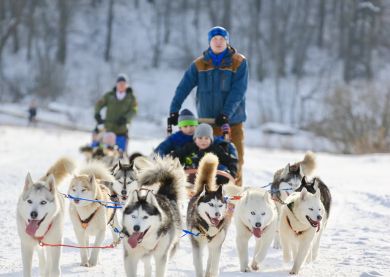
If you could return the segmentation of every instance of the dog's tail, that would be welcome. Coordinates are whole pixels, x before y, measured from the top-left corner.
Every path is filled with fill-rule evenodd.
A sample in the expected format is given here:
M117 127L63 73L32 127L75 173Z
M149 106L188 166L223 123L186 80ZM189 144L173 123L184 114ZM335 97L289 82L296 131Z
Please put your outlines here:
M159 185L158 189L157 194L166 196L169 200L176 201L181 201L184 196L184 188L186 184L186 176L184 170L180 164L179 160L168 156L162 158L158 156L153 157L154 160L148 167L142 168L140 173L138 177L138 182L140 187L150 187L154 185Z
M312 175L316 167L316 157L314 153L310 151L308 151L307 153L306 151L303 161L300 163L302 164L303 172L305 176L309 176Z
M68 174L72 174L76 167L76 164L71 158L67 157L62 157L56 161L48 170L47 173L40 179L43 181L47 180L47 178L51 175L53 175L55 180L55 184L60 184L63 180Z
M104 163L103 163L99 161L93 161L87 164L79 170L79 174L82 175L86 175L90 177L94 175L96 179L107 181L114 181L114 177L111 175L109 170Z
M193 195L198 195L202 193L205 187L209 190L212 191L216 190L216 179L217 169L219 161L217 156L211 153L208 153L204 155L199 164L197 175L195 181L194 190L195 194Z

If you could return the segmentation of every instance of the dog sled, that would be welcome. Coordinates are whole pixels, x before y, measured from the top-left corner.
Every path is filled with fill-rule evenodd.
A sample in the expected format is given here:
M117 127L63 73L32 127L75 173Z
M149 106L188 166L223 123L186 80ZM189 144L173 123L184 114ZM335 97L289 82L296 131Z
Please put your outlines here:
M107 166L111 167L121 158L122 154L117 145L116 144L116 135L111 132L106 132L105 129L99 129L97 126L92 133L92 143L84 146L80 147L80 151L85 157L87 162L94 160L99 160L106 164Z
M193 189L198 169L196 168L187 168L189 169L185 169L185 170L187 177L187 184L186 188L188 196L191 197L193 196ZM232 175L225 171L219 170L217 170L217 184L227 184L227 183L235 185L236 184L236 180ZM211 125L215 125L215 120L212 118L199 118L198 121L200 123L206 123ZM222 129L223 137L224 141L226 141L230 143L230 136L229 131L223 130ZM168 121L167 126L167 134L168 136L172 134L172 126Z

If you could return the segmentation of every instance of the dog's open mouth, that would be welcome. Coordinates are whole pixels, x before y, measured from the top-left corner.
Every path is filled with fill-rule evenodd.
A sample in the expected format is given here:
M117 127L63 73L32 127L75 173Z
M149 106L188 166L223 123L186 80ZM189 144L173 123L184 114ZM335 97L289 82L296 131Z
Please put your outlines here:
M260 238L262 234L263 230L262 232L261 228L253 228L252 231L253 235L257 238Z
M122 195L121 197L122 201L126 201L128 197L127 195Z
M140 243L141 243L144 237L150 228L150 227L143 232L135 232L129 236L128 241L128 242L132 248L134 248Z
M307 220L308 220L312 227L316 228L316 226L319 230L320 226L320 221L315 221L311 219L307 214L306 216Z
M40 225L45 219L47 215L47 214L40 220L35 220L29 219L26 228L26 233L30 235L31 236L35 236L35 234Z
M208 217L210 221L214 226L218 226L221 220L217 218L214 218L210 217L210 216L206 211L206 214Z
M74 203L77 204L79 204L80 200L78 199L74 199Z

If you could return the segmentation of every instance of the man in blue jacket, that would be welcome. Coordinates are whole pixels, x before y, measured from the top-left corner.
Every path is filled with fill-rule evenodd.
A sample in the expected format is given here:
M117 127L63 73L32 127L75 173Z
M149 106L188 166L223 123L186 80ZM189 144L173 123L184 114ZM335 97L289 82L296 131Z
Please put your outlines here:
M215 135L221 135L221 125L225 129L230 126L230 136L237 149L238 153L239 163L237 177L237 184L242 186L242 170L244 150L243 142L244 138L243 122L246 120L245 97L248 80L248 68L246 58L235 50L229 43L229 34L227 30L222 27L217 26L210 29L208 34L209 48L203 54L192 63L185 73L177 88L170 107L169 123L176 126L179 114L178 112L186 98L195 86L197 86L196 97L196 105L199 118L215 118L215 124L213 128Z

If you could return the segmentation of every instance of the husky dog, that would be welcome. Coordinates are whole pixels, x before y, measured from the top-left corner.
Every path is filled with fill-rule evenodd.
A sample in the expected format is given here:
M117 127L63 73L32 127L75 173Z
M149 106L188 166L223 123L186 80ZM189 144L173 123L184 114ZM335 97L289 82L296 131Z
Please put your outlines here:
M89 246L89 236L96 236L94 246L101 246L104 239L107 225L112 221L114 226L119 226L113 209L107 209L97 202L91 202L83 200L74 199L69 206L70 216L79 245L84 246ZM97 161L95 161L88 164L81 169L78 174L73 177L69 187L68 194L76 198L80 198L106 201L110 201L109 190L103 183L104 181L113 182L114 178L104 164ZM87 248L80 249L81 261L81 266L91 267L97 264L99 252L99 248L94 248L88 258L88 249ZM112 230L113 239L117 240L117 236Z
M294 191L301 186L301 181L304 176L311 176L316 168L316 158L314 152L308 151L305 155L303 160L292 165L288 164L282 169L277 170L274 175L273 181L271 187L271 193L272 197L276 202L276 206L279 215L280 213L281 205L288 195ZM280 241L277 229L274 242L274 248L280 248Z
M218 162L218 157L211 153L207 153L201 160L199 166L194 187L194 195L189 202L187 212L187 223L189 230L195 233L199 233L199 236L190 236L193 253L193 261L197 277L205 276L218 276L219 268L219 261L221 252L221 248L226 236L229 225L231 220L230 216L226 216L227 212L227 202L223 195L223 191L222 186L216 186L216 177ZM204 276L202 261L202 253L205 246L207 246L209 252L206 271Z
M125 269L127 276L137 276L137 265L141 259L144 263L144 272L145 276L151 276L151 258L154 257L156 268L156 276L165 276L167 263L169 259L174 253L177 247L182 228L181 216L178 203L181 201L184 195L183 189L186 182L186 178L185 173L178 160L174 160L168 156L163 158L157 157L154 161L152 166L147 168L140 173L138 180L139 186L145 189L137 190L132 192L125 207L122 222L123 227L122 232L126 237L123 241L124 249L124 259ZM146 189L157 185L159 186L156 194Z
M235 221L237 233L236 236L236 245L240 262L240 270L243 272L249 272L250 270L248 263L248 242L251 236L254 235L256 240L256 244L252 264L251 266L253 270L259 270L259 263L264 259L272 240L277 227L277 213L275 205L271 198L270 194L265 190L257 188L248 188L242 195L240 201L236 204L235 213Z
M282 207L280 223L280 237L283 250L283 257L286 262L290 261L292 256L294 263L292 270L291 268L290 274L298 274L300 268L307 258L308 263L317 255L320 237L322 232L319 232L326 224L325 210L320 198L320 192L318 189L315 194L308 192L306 188L302 188L301 192L295 192L286 199L287 204Z
M75 164L68 158L61 158L49 169L47 173L36 182L33 182L30 173L27 174L23 191L18 201L17 208L17 226L19 235L21 242L21 249L23 265L23 276L31 276L32 267L33 251L37 248L39 256L39 267L41 276L60 276L60 261L61 247L51 247L43 248L37 245L41 242L56 244L61 244L63 231L64 217L64 200L57 191L57 185L69 174L74 170Z
M121 201L125 202L132 191L138 188L137 180L137 176L140 170L147 167L153 165L152 161L138 153L135 153L129 157L129 163L124 163L119 160L117 164L111 169L111 173L114 177L114 182L110 183L106 183L111 191L112 200Z
M316 177L311 180L308 180L305 176L302 180L301 186L297 189L294 191L300 191L304 188L306 188L308 192L312 193L312 194L316 193L319 188L321 196L321 201L324 206L326 214L326 217L328 220L330 211L332 199L331 196L329 189L322 180L318 177Z

